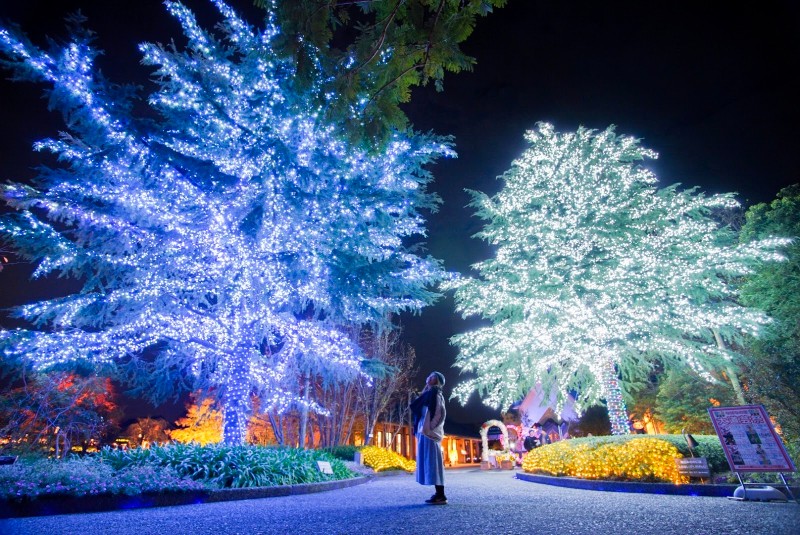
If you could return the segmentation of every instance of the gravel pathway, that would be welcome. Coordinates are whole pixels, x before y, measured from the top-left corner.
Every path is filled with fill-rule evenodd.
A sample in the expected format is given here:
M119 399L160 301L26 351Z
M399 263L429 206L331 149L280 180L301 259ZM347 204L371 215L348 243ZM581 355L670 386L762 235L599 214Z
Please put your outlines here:
M672 496L579 490L549 486L517 480L511 471L481 471L475 468L447 471L448 506L430 506L422 503L432 492L432 487L423 487L415 483L412 475L402 474L379 477L365 484L345 489L306 495L172 507L4 520L0 522L0 533L21 535L166 534L331 534L474 534L623 534L627 533L669 535L728 534L800 535L800 505L793 503L737 502L723 498Z

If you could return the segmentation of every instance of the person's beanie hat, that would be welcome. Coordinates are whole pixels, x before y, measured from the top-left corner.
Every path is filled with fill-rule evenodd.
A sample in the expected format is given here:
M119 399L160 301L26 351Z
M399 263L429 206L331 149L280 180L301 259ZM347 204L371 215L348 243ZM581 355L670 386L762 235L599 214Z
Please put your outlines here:
M435 371L433 372L432 372L437 378L439 386L444 386L445 382L445 378L443 374L439 372Z

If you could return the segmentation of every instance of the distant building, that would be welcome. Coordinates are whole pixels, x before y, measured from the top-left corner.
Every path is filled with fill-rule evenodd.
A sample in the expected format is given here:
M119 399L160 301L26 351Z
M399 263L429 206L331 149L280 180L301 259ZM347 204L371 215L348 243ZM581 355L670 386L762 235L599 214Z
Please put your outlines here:
M529 391L527 395L520 401L512 405L507 413L506 420L509 427L509 438L511 442L517 443L525 436L534 423L539 423L553 442L569 437L569 427L578 421L579 417L575 409L575 400L573 396L569 395L562 408L560 414L556 412L557 404L555 391L546 399L541 387L538 385Z
M481 458L481 440L478 425L466 425L446 419L444 429L446 438L441 442L446 466L451 466L474 463L479 463ZM399 426L395 423L377 422L373 434L372 445L393 450L399 454L411 459L416 459L416 438L410 431L410 425ZM358 446L363 445L362 435L356 432L354 436L353 444Z

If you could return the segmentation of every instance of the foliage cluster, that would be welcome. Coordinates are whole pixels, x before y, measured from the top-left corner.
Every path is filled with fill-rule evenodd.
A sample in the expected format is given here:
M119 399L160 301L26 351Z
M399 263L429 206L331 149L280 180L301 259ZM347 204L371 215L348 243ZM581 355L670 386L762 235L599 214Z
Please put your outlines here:
M364 464L377 472L399 469L409 472L415 471L416 467L416 462L406 458L393 451L375 446L367 446L362 449Z
M164 418L155 418L146 417L138 419L127 426L121 437L127 438L133 447L140 447L155 443L164 443L169 441L169 424Z
M353 473L339 460L320 450L306 450L294 448L284 448L253 446L227 446L219 444L202 446L198 444L171 444L163 446L155 446L147 449L121 450L104 449L99 455L99 459L117 470L134 466L158 466L172 468L180 477L203 482L215 488L241 488L312 483L353 477ZM327 461L331 463L333 474L324 474L319 471L315 461Z
M319 78L325 80L319 91L326 120L341 125L352 138L379 146L388 139L394 130L407 128L409 122L400 105L410 101L412 88L433 82L437 90L442 91L444 74L472 70L475 59L463 53L459 45L470 36L478 19L505 5L507 0L373 0L365 2L344 2L333 0L298 0L271 2L264 0L255 0L255 4L266 8L270 4L276 7L276 17L282 31L279 42L282 53L292 57L297 68L297 86L309 86Z
M516 459L516 455L507 450L505 450L495 455L495 457L498 462L507 461L515 461Z
M688 483L688 478L678 473L675 459L689 455L688 447L680 445L681 437L661 435L650 437L618 436L582 438L562 441L533 450L523 458L523 469L527 472L540 472L558 476L568 476L589 479L597 479L654 482ZM698 455L707 456L712 472L720 470L720 460L725 463L721 447L716 437L702 436L696 437L701 445L696 451Z
M689 370L681 372L672 369L659 379L658 389L653 407L655 417L664 423L664 430L668 433L680 433L684 428L693 433L704 434L715 434L707 409L713 406L729 406L737 404L730 384L721 380L708 381Z
M76 365L69 368L56 367L48 373L37 371L17 361L0 359L0 435L8 440L0 449L12 450L18 453L31 452L53 452L58 457L66 456L70 451L87 451L118 431L117 424L121 415L115 399L115 390L109 378L100 375L85 365Z
M327 448L323 451L327 452L331 456L337 459L345 461L354 461L355 455L361 448L357 446L349 445L340 445L335 447Z
M203 445L214 444L222 441L222 434L223 420L221 410L212 409L213 399L207 398L199 402L187 404L187 415L177 420L175 429L169 431L169 438L180 443L189 443L193 442Z
M698 445L694 450L694 457L706 457L711 473L716 474L726 472L730 469L721 446L719 439L715 434L711 435L691 435L697 441ZM651 435L654 437L664 441L668 442L677 448L684 457L690 457L691 453L683 436L675 434L664 434L662 435Z
M0 471L0 499L19 499L52 496L134 495L152 492L163 492L227 488L259 487L308 483L351 478L354 474L340 460L323 451L286 448L203 446L196 444L172 444L144 449L114 450L107 448L96 455L58 461L50 459L24 458ZM319 471L315 461L329 461L334 474L324 474Z
M800 239L800 183L782 189L773 202L758 204L747 210L745 223L741 229L740 240L745 242L773 235L790 237L795 240L785 250L786 262L765 265L748 277L742 289L742 300L746 305L761 308L775 320L768 326L764 338L749 340L747 346L753 357L745 369L744 378L747 388L747 397L750 402L764 405L768 412L778 423L788 450L797 465L800 461Z

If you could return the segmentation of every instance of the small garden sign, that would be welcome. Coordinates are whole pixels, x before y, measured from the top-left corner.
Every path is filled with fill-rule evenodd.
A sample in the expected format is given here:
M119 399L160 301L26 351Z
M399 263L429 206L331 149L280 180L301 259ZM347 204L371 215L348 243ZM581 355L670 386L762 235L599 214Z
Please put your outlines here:
M679 473L691 477L706 478L710 477L710 471L706 457L701 457L699 458L677 458L675 461Z

